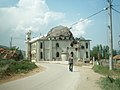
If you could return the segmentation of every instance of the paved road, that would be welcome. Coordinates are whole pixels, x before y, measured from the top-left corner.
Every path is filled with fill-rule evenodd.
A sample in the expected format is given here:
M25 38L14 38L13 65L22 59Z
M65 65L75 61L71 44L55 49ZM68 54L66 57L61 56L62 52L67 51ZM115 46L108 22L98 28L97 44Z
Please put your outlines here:
M0 85L0 90L76 90L77 86L78 86L77 83L78 82L80 77L79 77L80 75L78 70L77 67L74 67L74 72L69 72L68 70L68 66L66 65L55 64L39 63L47 69L44 71L31 76L24 78L13 81L3 84Z

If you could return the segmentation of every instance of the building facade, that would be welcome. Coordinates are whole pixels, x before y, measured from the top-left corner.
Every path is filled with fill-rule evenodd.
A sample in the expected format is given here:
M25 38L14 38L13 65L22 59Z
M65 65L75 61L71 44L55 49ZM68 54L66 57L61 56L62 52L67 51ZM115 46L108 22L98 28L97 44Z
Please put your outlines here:
M90 40L85 40L83 37L79 38L74 38L72 33L70 32L70 28L62 26L58 26L53 28L48 32L47 36L39 37L31 39L30 35L32 34L30 32L26 34L26 58L31 60L34 61L38 62L41 61L64 61L68 60L68 57L70 53L72 53L74 57L74 60L78 60L89 61L90 59Z

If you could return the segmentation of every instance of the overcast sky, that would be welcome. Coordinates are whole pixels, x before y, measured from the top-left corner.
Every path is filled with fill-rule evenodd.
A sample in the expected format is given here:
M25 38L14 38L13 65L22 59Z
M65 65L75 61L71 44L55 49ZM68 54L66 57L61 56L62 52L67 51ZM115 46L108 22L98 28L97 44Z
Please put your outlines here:
M40 34L44 35L47 34L50 29L56 26L61 25L67 26L70 27L73 23L80 22L72 26L71 32L73 33L74 37L80 37L82 36L93 41L91 41L91 47L95 46L98 44L108 45L109 43L108 38L109 36L107 27L108 23L108 12L104 11L90 18L86 19L86 17L90 16L103 9L107 7L107 0L0 0L0 45L4 45L9 46L10 39L12 36L13 40L13 44L21 49L25 50L25 34L28 30L32 30L32 37L36 37L40 35ZM120 36L120 13L113 11L113 36L114 46L115 50L117 48L118 50L118 42L120 39L119 34ZM120 11L120 1L118 0L112 0L113 8L114 8L118 11Z

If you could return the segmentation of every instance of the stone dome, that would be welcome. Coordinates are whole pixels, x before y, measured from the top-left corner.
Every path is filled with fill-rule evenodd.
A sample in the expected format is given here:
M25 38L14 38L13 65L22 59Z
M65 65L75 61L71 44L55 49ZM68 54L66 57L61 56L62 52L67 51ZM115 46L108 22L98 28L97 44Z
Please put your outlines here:
M73 34L71 33L70 28L60 25L61 26L57 26L53 28L48 32L47 36L48 38L51 37L66 37L73 38Z

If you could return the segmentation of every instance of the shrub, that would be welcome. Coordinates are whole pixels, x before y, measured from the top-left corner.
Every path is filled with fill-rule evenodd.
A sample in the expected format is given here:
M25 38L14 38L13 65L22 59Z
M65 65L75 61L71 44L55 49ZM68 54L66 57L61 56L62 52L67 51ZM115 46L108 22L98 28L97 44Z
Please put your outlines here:
M35 63L25 60L21 61L9 60L4 59L0 60L0 78L6 75L8 75L18 73L25 73L35 68L37 68L37 65Z
M37 65L35 63L26 61L18 61L20 62L17 61L15 62L14 62L11 64L9 66L6 71L6 72L15 73L19 73L23 72L24 73L29 71L35 68L37 68Z
M2 59L0 59L0 67L3 67L12 63L16 61L14 60Z
M108 76L109 77L102 78L99 83L100 83L100 86L102 90L120 90L120 78L118 78L114 79Z
M97 65L93 67L93 69L94 71L103 75L108 76L104 78L102 78L99 82L100 86L102 89L103 90L120 90L120 78L114 78L116 79L112 78L112 76L117 77L119 77L120 75L120 69L119 68L115 68L112 70L108 70L110 69L106 66Z
M114 90L120 90L120 78L116 78L114 83L113 85L114 87L113 86Z
M108 66L95 65L93 68L94 71L101 74L106 75L111 75L111 70L110 72Z
M120 68L113 68L113 70L109 70L109 67L107 66L97 65L96 64L93 68L94 71L103 75L111 76L120 77Z

